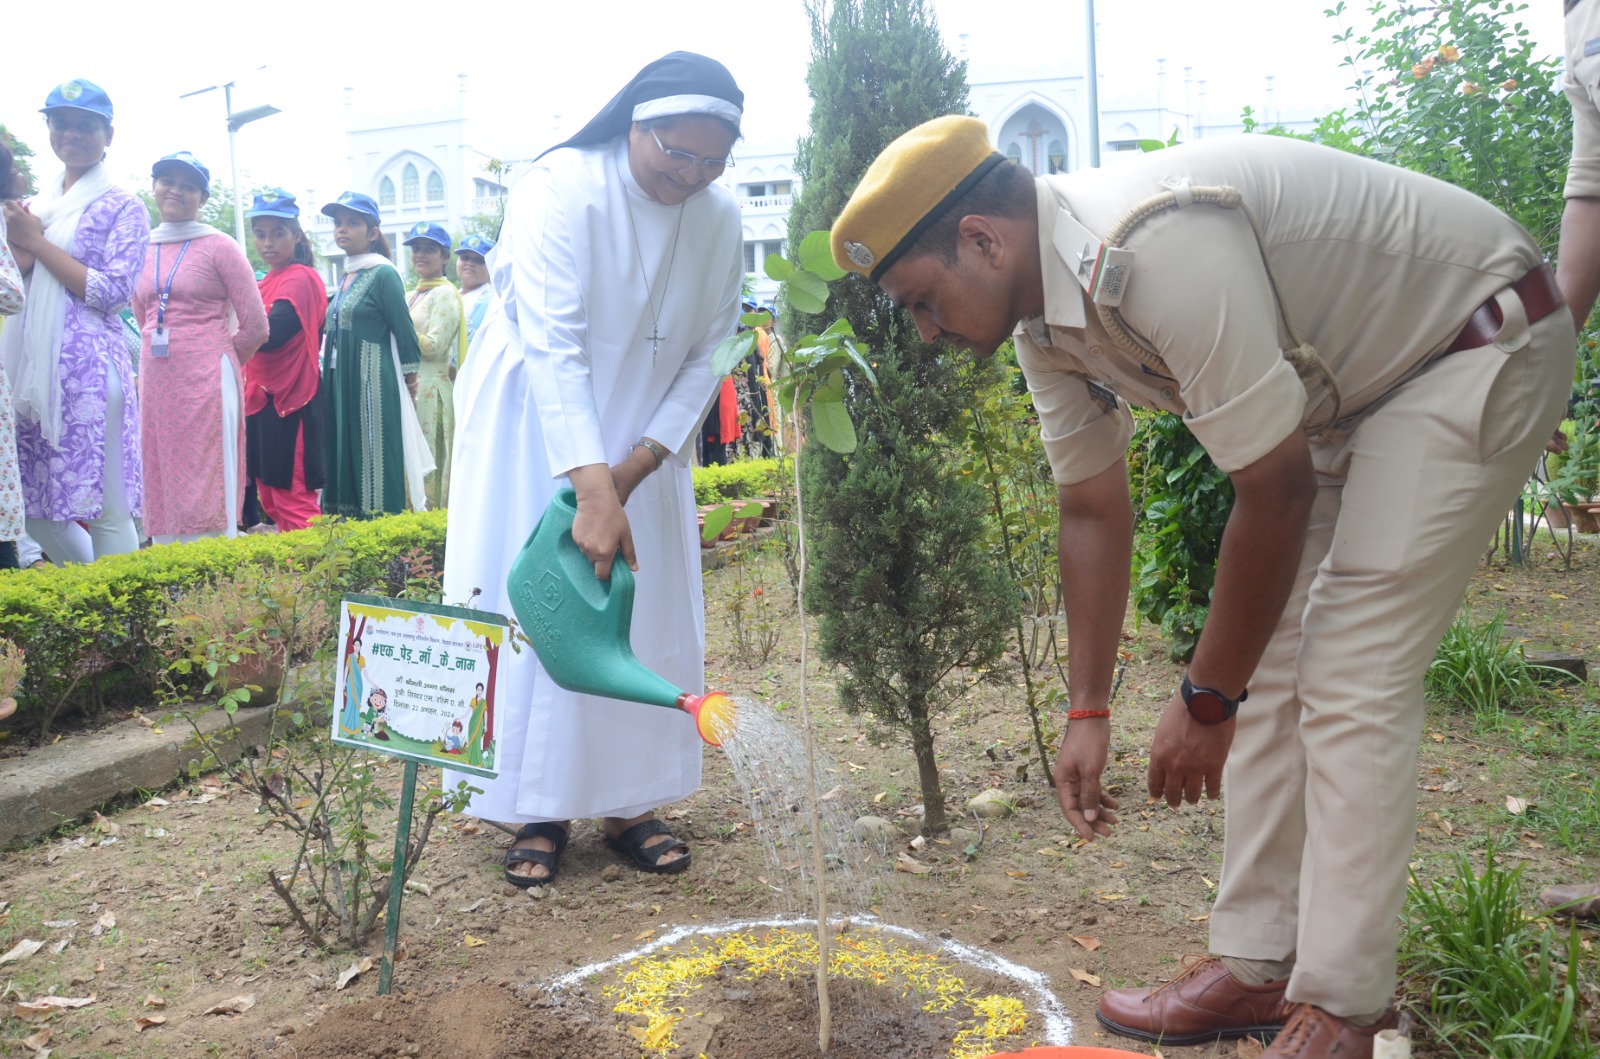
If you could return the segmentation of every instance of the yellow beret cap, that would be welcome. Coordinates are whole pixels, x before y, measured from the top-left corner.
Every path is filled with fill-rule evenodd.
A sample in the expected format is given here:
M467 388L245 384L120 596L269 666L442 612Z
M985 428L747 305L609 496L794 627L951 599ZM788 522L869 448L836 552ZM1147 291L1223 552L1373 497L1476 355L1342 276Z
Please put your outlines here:
M986 125L977 118L952 114L925 122L898 137L874 159L830 231L832 255L839 268L869 276L875 283L927 229L1004 157L992 149Z

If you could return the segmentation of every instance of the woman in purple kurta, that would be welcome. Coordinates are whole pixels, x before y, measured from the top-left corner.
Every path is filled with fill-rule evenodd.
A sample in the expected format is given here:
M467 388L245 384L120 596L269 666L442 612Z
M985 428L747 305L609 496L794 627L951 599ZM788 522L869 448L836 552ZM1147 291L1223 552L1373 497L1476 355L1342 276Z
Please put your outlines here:
M133 520L141 511L142 483L138 404L129 355L118 313L128 304L145 257L149 234L148 214L137 197L111 184L102 162L112 134L110 101L96 85L77 79L53 89L44 108L52 148L66 170L25 206L5 203L9 242L28 278L28 305L0 336L14 392L19 459L29 532L55 563L86 562L104 555L135 551L139 543Z

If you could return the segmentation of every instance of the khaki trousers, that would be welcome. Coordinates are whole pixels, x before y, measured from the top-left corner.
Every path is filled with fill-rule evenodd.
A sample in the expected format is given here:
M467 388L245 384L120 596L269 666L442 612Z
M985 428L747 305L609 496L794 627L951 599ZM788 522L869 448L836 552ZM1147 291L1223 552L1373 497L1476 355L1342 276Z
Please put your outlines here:
M1514 294L1496 295L1508 320L1494 344L1442 357L1351 423L1311 443L1319 488L1294 591L1242 705L1225 777L1226 841L1220 889L1211 918L1211 948L1215 954L1262 960L1295 960L1287 996L1344 1017L1380 1011L1388 1004L1396 984L1396 943L1415 829L1418 746L1424 718L1423 676L1495 527L1514 502L1559 418L1572 382L1575 342L1570 314L1560 309L1530 327Z

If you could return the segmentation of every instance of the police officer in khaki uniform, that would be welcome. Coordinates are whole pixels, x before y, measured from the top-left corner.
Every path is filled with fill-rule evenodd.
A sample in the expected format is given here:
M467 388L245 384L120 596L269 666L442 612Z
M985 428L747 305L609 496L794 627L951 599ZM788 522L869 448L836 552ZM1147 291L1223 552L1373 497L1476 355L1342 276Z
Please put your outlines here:
M1566 59L1562 86L1571 103L1573 114L1573 144L1565 188L1566 205L1562 218L1557 280L1576 321L1587 321L1600 291L1600 103L1600 0L1565 0ZM1540 894L1541 903L1564 914L1591 919L1600 917L1600 882L1548 887ZM1565 439L1558 436L1553 448L1563 452Z
M1207 957L1163 988L1107 992L1099 1004L1099 1021L1119 1034L1176 1045L1282 1029L1267 1057L1369 1057L1376 1030L1393 1024L1396 929L1414 831L1417 748L1424 718L1422 677L1491 532L1519 492L1561 411L1574 363L1573 325L1537 246L1517 224L1466 191L1401 169L1291 139L1248 135L1178 146L1098 170L1036 178L994 153L981 121L947 116L909 131L874 161L832 230L837 263L870 278L914 318L921 334L988 355L1013 331L1060 495L1059 553L1069 634L1069 726L1054 769L1063 814L1083 838L1111 833L1117 804L1102 792L1114 656L1127 601L1133 519L1124 454L1132 431L1129 403L1177 412L1232 481L1237 497L1221 546L1210 616L1182 685L1164 711L1152 743L1147 788L1173 805L1227 792L1225 857Z

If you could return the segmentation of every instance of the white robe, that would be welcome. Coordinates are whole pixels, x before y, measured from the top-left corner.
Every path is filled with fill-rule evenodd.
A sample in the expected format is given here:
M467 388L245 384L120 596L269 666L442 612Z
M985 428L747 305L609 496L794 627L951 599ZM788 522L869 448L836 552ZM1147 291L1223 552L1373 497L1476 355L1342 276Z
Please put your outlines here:
M455 385L456 418L444 580L444 599L460 603L481 588L471 606L510 616L505 587L509 566L571 468L596 463L617 464L642 434L655 438L675 453L637 488L626 505L639 565L632 629L632 647L642 662L686 691L703 692L705 632L696 513L689 468L695 433L718 387L708 365L713 347L734 331L743 272L739 209L726 190L712 185L678 208L645 197L627 168L626 137L609 144L551 152L513 188L491 270L495 296ZM680 711L565 692L550 680L527 647L502 654L504 697L496 702L496 781L446 773L447 787L463 778L485 790L469 806L474 815L506 822L632 815L688 795L701 783L701 746L691 719ZM649 337L656 324L648 303L640 256L660 313L662 343L653 365Z

